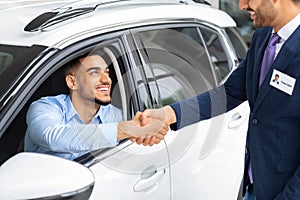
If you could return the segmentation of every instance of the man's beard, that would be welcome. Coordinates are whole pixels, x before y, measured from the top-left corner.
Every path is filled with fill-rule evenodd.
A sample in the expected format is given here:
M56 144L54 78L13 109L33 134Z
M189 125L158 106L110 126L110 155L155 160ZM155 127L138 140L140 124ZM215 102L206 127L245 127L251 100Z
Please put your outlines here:
M256 10L257 18L256 23L255 21L254 25L256 28L268 26L269 26L273 25L271 24L274 19L276 15L276 12L272 6L271 2L263 1L262 2L259 8Z
M111 100L107 101L103 101L99 99L95 98L95 103L101 106L101 105L105 106L111 103Z

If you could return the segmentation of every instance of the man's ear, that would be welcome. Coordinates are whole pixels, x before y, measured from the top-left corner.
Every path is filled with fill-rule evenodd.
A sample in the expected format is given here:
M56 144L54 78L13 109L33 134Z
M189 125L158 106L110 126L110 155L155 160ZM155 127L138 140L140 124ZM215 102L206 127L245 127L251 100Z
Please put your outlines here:
M69 89L72 90L77 90L77 86L75 77L72 75L67 75L65 78L66 83Z

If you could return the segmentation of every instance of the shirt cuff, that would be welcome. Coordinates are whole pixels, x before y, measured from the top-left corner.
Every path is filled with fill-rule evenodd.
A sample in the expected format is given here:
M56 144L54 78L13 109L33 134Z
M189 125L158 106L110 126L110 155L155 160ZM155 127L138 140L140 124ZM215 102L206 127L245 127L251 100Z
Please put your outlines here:
M102 130L103 135L104 135L111 144L115 146L118 144L117 137L117 127L118 123L103 123L101 128Z

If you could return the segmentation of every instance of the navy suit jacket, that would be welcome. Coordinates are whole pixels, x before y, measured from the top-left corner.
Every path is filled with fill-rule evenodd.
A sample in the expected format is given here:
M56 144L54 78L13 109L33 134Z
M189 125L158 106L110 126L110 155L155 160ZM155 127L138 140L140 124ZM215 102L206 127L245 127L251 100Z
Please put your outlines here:
M237 106L244 101L248 100L250 107L249 125L246 144L248 151L246 158L250 156L254 182L254 188L257 200L300 200L300 25L283 45L272 66L260 88L258 86L261 61L267 44L272 31L272 27L258 28L253 36L252 43L245 58L238 67L228 78L224 85L190 99L170 105L175 111L177 119L177 123L170 126L175 130L196 122L221 114ZM296 79L296 81L292 95L289 95L278 89L270 85L273 68Z

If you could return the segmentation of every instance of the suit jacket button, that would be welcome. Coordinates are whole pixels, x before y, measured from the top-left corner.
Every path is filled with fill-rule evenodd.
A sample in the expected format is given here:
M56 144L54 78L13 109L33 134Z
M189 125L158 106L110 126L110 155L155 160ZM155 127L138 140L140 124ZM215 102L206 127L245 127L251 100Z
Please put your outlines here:
M258 120L257 119L253 119L252 122L254 125L258 123Z

